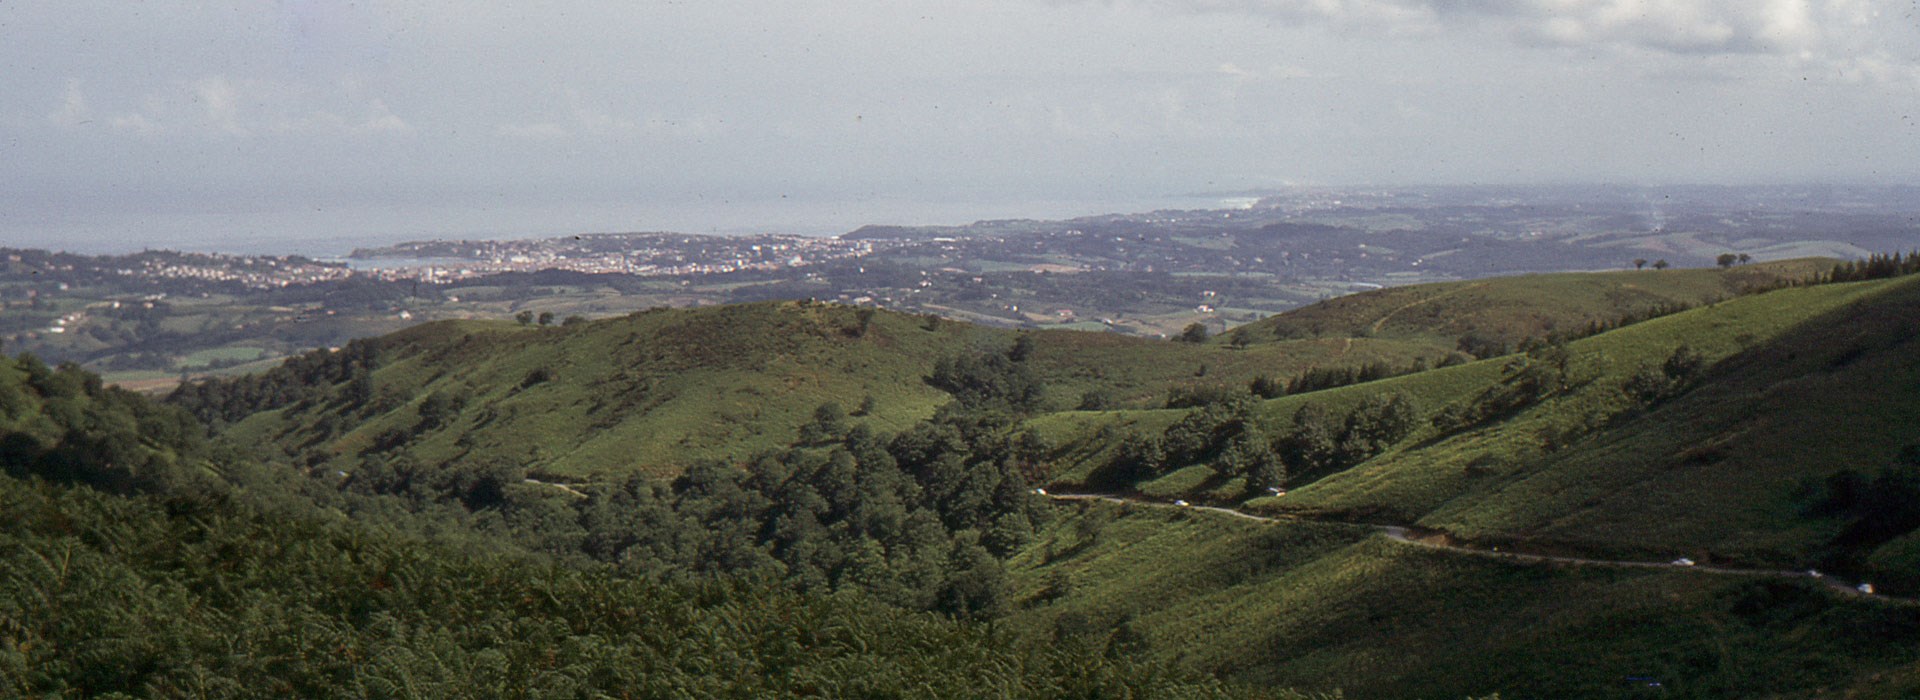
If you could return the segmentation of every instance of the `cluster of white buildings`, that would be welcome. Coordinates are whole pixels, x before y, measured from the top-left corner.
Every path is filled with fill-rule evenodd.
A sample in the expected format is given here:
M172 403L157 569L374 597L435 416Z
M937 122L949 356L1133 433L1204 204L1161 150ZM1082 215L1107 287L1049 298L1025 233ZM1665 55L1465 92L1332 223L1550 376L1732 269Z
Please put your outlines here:
M353 275L353 271L345 266L292 262L277 258L236 257L213 255L205 263L193 264L155 260L146 260L140 269L120 269L115 271L122 275L169 279L192 279L226 282L238 282L250 288L263 289L309 284L344 279Z

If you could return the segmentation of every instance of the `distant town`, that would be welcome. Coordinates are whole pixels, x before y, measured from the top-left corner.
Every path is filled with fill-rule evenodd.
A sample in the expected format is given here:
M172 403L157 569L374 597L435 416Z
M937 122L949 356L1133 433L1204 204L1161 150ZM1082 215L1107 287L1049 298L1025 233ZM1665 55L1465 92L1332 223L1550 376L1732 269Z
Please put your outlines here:
M560 270L591 274L661 275L667 276L724 274L745 271L774 271L861 257L874 253L876 241L782 235L712 237L665 233L638 233L630 234L587 234L538 240L410 242L384 248L355 250L347 259L365 264L358 272L381 279L440 282L470 279L503 273Z

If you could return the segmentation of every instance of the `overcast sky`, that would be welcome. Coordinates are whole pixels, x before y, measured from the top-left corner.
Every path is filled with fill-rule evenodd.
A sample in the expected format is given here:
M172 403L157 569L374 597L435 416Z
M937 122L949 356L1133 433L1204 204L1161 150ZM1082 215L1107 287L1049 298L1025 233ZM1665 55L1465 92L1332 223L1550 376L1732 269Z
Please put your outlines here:
M189 239L298 240L666 229L838 231L868 220L945 224L989 216L1054 216L1187 194L1302 184L1920 182L1920 0L1129 0L542 2L271 0L184 3L0 0L0 244L96 249Z

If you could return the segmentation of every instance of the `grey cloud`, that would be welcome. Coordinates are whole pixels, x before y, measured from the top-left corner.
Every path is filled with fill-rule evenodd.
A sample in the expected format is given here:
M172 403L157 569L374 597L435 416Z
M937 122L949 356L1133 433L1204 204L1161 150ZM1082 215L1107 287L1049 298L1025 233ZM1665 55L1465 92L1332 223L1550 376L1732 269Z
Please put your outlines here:
M1920 41L1906 5L1883 2L1506 0L975 0L774 0L618 4L565 0L537 4L406 0L79 4L55 0L0 0L0 191L66 207L36 218L0 205L0 229L110 208L219 212L242 205L302 211L460 204L547 213L586 199L629 204L592 211L646 211L634 202L736 202L752 197L1112 199L1273 184L1581 179L1649 181L1920 178L1920 142L1900 116L1920 101ZM607 214L602 228L648 227Z
M1323 24L1352 29L1419 35L1439 31L1487 31L1527 45L1561 47L1624 47L1678 54L1756 54L1838 62L1866 53L1879 55L1877 61L1920 63L1913 51L1920 43L1920 21L1910 0L1140 0L1144 5L1166 11L1200 13L1238 13L1291 24Z

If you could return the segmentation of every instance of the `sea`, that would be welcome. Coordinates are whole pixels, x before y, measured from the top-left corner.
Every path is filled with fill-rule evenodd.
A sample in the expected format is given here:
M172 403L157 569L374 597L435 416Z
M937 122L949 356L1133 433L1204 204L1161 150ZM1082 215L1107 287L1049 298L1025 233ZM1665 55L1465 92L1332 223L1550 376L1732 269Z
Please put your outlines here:
M1170 209L1219 209L1243 207L1252 200L1243 197L1189 196L933 200L876 197L841 199L731 199L533 204L331 206L294 209L254 206L224 211L198 211L177 203L157 212L130 212L71 205L47 211L19 205L0 208L0 247L35 248L90 254L118 254L154 249L246 255L302 255L318 258L341 258L356 249L427 240L509 240L593 233L666 231L709 235L790 234L831 237L870 224L907 225L957 225L992 219L1060 219L1112 213L1134 213Z

